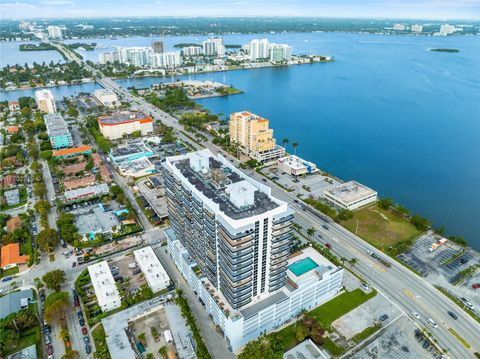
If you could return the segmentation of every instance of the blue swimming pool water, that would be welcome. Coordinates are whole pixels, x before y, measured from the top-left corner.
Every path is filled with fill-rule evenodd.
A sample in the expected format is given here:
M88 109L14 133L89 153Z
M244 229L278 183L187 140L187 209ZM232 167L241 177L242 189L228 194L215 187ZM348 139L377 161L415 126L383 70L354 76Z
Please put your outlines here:
M288 266L288 269L294 273L297 277L302 275L307 272L319 266L318 265L314 260L313 260L309 257L307 257L292 264Z

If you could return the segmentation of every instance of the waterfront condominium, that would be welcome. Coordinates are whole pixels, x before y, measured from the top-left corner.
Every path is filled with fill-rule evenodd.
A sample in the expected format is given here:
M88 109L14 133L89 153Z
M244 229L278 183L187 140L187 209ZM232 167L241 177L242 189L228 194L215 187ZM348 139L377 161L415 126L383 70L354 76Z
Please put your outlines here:
M343 269L335 267L314 251L295 256L293 262L306 261L305 265L301 264L292 273L290 253L293 238L292 227L294 214L287 203L273 197L269 187L252 179L232 165L221 155L215 156L207 149L183 155L168 157L162 165L170 220L172 229L166 230L169 251L177 267L200 299L216 324L220 326L230 347L234 351L264 332L279 326L290 320L303 309L309 309L328 299L339 291L342 285Z
M43 90L39 90L35 91L35 99L38 109L43 112L48 113L55 113L56 111L56 106L55 99L51 91L47 89L41 89Z
M73 140L70 132L67 125L60 113L53 113L44 115L44 119L48 135L53 149L59 149L71 147L73 146Z
M238 145L241 151L256 160L263 163L273 161L285 155L285 148L276 145L275 139L273 136L273 130L269 128L269 120L245 111L230 114L229 130L230 140L232 144Z

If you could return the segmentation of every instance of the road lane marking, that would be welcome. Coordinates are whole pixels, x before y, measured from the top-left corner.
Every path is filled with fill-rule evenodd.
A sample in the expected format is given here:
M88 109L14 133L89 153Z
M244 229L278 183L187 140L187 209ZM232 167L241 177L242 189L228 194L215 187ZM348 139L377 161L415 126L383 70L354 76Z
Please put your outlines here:
M416 298L415 297L413 293L408 289L406 288L402 288L402 292L408 297L412 299Z

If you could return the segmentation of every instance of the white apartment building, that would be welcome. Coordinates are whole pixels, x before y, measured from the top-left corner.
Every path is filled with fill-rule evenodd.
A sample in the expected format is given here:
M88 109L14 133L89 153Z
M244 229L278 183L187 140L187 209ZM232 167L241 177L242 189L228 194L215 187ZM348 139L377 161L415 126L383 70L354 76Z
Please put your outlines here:
M63 37L62 31L61 27L57 26L48 26L47 28L48 34L51 39L62 39Z
M155 293L160 291L166 288L171 284L171 280L160 262L157 256L154 252L151 246L148 246L134 251L135 260L137 264L142 271L149 287Z
M112 63L119 61L119 54L117 51L101 53L99 53L99 61L101 64Z
M117 106L118 104L118 98L116 94L110 89L97 89L92 93L92 97L98 104L109 108L113 108Z
M198 46L187 46L182 49L183 55L183 56L188 57L193 57L202 55L202 47Z
M127 48L118 48L118 62L131 64L137 67L166 68L175 68L182 65L181 52L176 51L157 53L150 47L131 47ZM103 59L104 62L107 59Z
M104 137L114 140L133 133L139 130L142 136L153 133L153 121L151 117L141 112L132 112L124 111L116 114L99 117L98 122L100 131Z
M354 210L367 205L373 203L377 200L377 192L355 181L351 181L331 187L323 191L326 200L338 208L343 209Z
M422 25L415 24L411 26L411 31L414 32L421 33L423 30L423 25Z
M38 109L46 113L55 113L56 111L56 106L55 99L51 91L47 89L41 89L43 90L39 90L35 91L35 98Z
M166 232L169 252L182 275L190 286L205 305L205 309L211 316L214 323L220 326L228 345L232 351L236 352L250 341L295 319L302 310L311 310L331 299L341 291L343 284L344 268L336 267L317 252L311 248L304 249L301 254L288 260L286 273L289 285L283 287L276 292L239 310L229 307L224 298L198 270L199 264L176 236L173 230L169 229ZM304 272L300 269L308 264L309 270Z
M292 48L289 46L285 44L271 44L269 51L270 53L270 61L275 63L276 62L280 62L287 61L291 60L292 56Z
M203 54L207 56L224 56L225 54L225 47L223 43L223 38L221 37L214 37L208 39L202 43L203 50Z
M177 51L172 51L174 52L151 53L149 59L149 66L153 68L164 68L166 69L180 67L182 64L181 52Z
M404 24L402 24L396 23L398 24L394 24L393 29L397 31L404 31L406 28Z
M268 59L269 57L269 50L270 44L268 40L269 39L254 39L247 45L247 49L251 61L256 61L260 59Z
M296 177L306 174L312 174L318 172L317 166L313 163L305 160L295 155L291 155L278 159L277 164L278 168L282 171Z
M440 28L440 34L443 35L449 35L454 33L455 31L455 27L452 25L446 24L442 24Z
M88 266L88 270L98 303L103 312L105 312L121 307L121 298L109 266L106 260L98 263Z

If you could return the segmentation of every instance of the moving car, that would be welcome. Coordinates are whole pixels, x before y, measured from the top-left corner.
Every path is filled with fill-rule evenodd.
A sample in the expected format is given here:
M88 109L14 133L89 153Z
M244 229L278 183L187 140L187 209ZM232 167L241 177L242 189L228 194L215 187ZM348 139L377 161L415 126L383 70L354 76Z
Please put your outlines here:
M410 313L412 316L413 317L416 319L420 319L420 318L419 314L415 311L411 311Z
M327 230L329 230L329 229L328 225L324 224L323 223L322 227Z
M430 318L427 320L430 325L434 328L438 328L438 327L437 323L432 319Z
M375 255L374 254L374 252L370 250L366 250L366 253L371 256Z
M458 319L458 317L454 312L450 311L446 312L450 315L449 316L456 320Z

